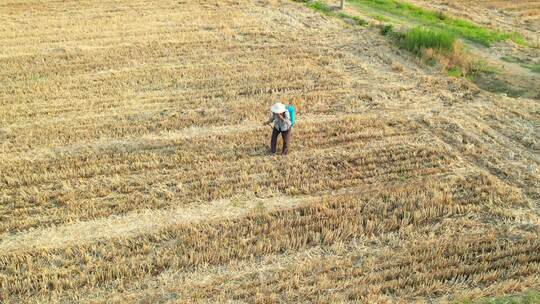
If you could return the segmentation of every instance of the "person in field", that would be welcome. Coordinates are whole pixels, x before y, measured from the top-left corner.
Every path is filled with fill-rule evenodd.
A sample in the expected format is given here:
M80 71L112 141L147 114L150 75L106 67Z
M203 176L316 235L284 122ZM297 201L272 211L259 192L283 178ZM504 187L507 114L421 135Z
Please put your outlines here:
M294 124L294 107L285 105L281 103L277 103L271 106L271 114L269 120L264 123L269 124L273 123L273 129L271 137L271 144L270 146L272 154L276 153L276 149L277 141L279 134L281 134L283 141L282 155L287 155L288 153L292 134L292 128Z

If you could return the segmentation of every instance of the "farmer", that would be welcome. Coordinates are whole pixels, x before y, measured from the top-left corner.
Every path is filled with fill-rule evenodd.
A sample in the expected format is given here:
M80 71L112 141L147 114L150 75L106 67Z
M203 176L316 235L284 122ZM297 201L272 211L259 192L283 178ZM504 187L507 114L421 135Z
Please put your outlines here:
M271 115L268 121L264 123L265 125L273 122L273 129L271 139L271 152L273 155L276 151L276 147L278 135L281 133L283 140L283 144L282 155L287 155L291 138L292 124L290 114L287 108L284 104L280 103L275 103L271 108Z

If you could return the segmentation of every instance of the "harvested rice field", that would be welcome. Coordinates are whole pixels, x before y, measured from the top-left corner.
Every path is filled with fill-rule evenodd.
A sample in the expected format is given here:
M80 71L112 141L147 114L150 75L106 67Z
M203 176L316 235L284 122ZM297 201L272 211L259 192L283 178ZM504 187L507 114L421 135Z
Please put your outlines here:
M469 82L429 69L385 39L376 28L354 26L316 12L295 1L167 1L124 0L110 1L51 1L12 0L0 3L0 303L366 303L457 302L540 289L540 107L537 100L502 96L484 91ZM270 105L278 101L294 104L298 112L289 156L268 154L271 129L261 123L267 119Z

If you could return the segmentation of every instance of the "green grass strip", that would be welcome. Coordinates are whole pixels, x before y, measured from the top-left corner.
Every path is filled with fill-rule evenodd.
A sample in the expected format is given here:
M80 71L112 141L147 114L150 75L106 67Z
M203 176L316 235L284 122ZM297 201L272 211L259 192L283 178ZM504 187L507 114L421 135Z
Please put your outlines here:
M310 8L317 11L329 16L331 16L349 20L353 22L357 25L363 26L368 24L368 22L361 18L357 16L352 16L347 14L343 12L335 12L331 7L320 1L314 1L312 2L306 2L305 5Z
M391 15L408 21L414 25L420 25L432 28L439 29L452 34L486 46L489 46L496 42L510 39L520 44L525 44L523 37L516 33L510 33L486 29L466 20L452 18L441 12L437 12L421 8L411 4L395 0L350 0L348 2L359 9L365 9L377 11L381 14Z
M400 42L402 47L416 54L421 54L423 49L431 48L443 52L451 52L456 38L452 33L448 32L429 29L423 28L417 27L419 28L414 28L408 31Z
M534 64L536 65L532 65L530 68L533 72L538 73L540 73L540 64Z
M333 13L332 9L329 6L322 2L318 1L313 1L315 2L307 2L306 5L308 7L315 10L320 12L326 15L332 15Z

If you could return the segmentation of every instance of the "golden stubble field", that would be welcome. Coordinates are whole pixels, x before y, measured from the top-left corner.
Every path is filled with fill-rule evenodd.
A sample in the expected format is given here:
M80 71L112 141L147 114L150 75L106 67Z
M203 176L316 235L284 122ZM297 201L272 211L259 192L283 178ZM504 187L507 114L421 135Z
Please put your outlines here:
M537 101L502 97L484 92L469 83L425 69L382 38L375 29L352 27L321 15L291 1L108 1L44 2L14 0L0 4L0 303L62 302L66 303L273 302L384 302L439 301L515 292L540 286L540 174L540 111ZM293 102L299 108L291 155L284 157L266 155L270 129L261 125L273 101Z

